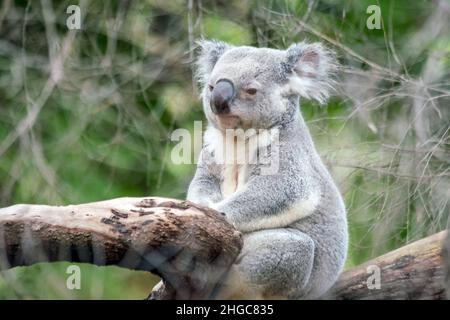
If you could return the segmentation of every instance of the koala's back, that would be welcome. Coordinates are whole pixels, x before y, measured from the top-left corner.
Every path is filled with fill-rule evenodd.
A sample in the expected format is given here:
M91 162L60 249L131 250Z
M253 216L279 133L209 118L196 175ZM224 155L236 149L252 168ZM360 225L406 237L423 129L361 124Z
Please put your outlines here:
M302 295L296 298L317 298L324 294L337 279L345 263L348 243L348 236L346 210L342 197L329 172L318 154L304 122L300 121L294 130L290 133L287 145L292 157L298 160L292 165L301 167L301 172L307 172L307 178L318 198L317 205L313 213L293 223L289 227L300 231L310 237L314 243L314 261L307 287L300 291Z
M346 214L345 208L341 198L332 180L321 194L320 204L313 214L294 223L292 227L301 231L311 237L314 243L315 251L313 266L310 278L307 287L303 291L305 295L297 298L317 298L324 294L337 279L344 265L346 258L348 238Z

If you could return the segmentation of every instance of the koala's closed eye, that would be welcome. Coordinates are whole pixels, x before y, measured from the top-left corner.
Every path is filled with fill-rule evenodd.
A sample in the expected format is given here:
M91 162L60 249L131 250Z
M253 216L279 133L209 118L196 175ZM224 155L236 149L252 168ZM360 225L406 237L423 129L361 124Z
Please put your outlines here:
M248 94L251 95L255 95L257 93L257 89L255 88L248 88L244 91Z

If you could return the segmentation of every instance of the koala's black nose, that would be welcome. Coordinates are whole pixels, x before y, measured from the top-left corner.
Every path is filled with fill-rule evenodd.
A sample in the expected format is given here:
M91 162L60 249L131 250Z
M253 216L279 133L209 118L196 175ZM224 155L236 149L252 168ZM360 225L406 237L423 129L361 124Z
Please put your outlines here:
M218 114L226 114L230 112L229 104L234 97L235 91L233 83L228 80L224 79L218 81L212 90L210 103L213 113Z

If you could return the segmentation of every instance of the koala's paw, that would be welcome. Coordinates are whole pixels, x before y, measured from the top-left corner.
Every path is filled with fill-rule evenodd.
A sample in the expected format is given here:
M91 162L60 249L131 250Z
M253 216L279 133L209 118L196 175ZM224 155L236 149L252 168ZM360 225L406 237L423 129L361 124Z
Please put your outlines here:
M233 225L234 228L238 229L238 227L232 215L223 208L223 204L222 202L219 202L212 204L210 207L218 212L225 217L228 222Z
M209 207L217 211L220 211L218 210L219 208L220 202L214 203L210 202L208 205Z
M216 203L212 203L208 206L211 208L217 211L222 215L226 217L228 216L224 211L222 208L221 203L222 202L218 202Z

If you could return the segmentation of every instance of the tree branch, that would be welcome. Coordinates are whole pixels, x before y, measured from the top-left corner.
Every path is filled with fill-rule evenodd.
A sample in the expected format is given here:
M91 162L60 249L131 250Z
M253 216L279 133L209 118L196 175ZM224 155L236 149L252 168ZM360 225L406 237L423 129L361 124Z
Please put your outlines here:
M202 207L186 201L151 197L153 198L122 198L86 204L63 206L29 205L16 205L0 210L0 269L5 269L49 261L62 261L83 262L98 265L117 265L129 269L149 271L162 277L165 285L159 289L155 298L199 299L208 298L217 283L238 255L242 245L242 236L220 214L208 208Z
M243 243L241 234L218 212L189 202L164 198L149 197L145 198L121 198L85 204L64 206L18 205L0 209L0 270L42 262L59 261L83 262L98 265L116 265L130 269L151 272L163 277L163 283L154 288L150 299L206 299L212 297L212 293L240 252ZM448 232L444 231L398 249L344 272L335 285L323 298L336 299L444 299L449 275L444 263L449 264L450 239L443 245ZM370 278L378 267L381 287L370 289Z
M445 279L448 272L444 266L443 251L444 242L448 242L446 230L417 241L393 251L344 272L332 289L325 297L331 299L446 299L446 292ZM375 274L376 267L380 272L380 285L377 290L370 277Z

